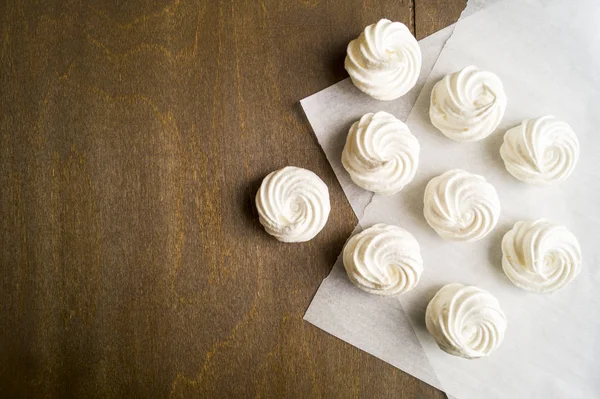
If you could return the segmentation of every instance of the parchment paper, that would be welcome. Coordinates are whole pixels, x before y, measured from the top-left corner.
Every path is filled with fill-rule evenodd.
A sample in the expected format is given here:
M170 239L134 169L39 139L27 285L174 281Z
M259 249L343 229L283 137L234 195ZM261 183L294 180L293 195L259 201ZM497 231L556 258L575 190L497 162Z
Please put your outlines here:
M388 309L384 315L370 310L379 307L378 302L384 299L357 290L348 280L339 258L329 276L323 281L303 319L349 343L440 389L440 385L400 303L396 300L393 308ZM301 101L303 109L356 215L360 218L374 195L354 185L341 164L341 155L348 130L352 123L365 113L384 109L405 122L445 43L453 32L454 24L418 42L423 56L421 75L414 89L397 101L386 102L375 100L356 89L348 78ZM499 0L470 0L460 18L465 18ZM392 333L399 333L403 338L403 343L392 348L379 345ZM365 322L380 327L366 332L363 328ZM388 324L388 330L383 329Z
M600 43L600 3L593 0L567 1L520 1L506 0L459 22L452 37L443 51L408 121L409 126L420 141L422 149L420 167L415 181L398 195L390 197L374 196L360 223L365 226L378 222L394 223L410 230L420 242L425 262L425 272L416 290L402 297L401 301L426 353L425 358L405 326L402 309L397 300L373 297L351 287L338 263L320 290L304 318L314 324L414 375L458 398L600 398L599 372L600 301L592 290L600 288L600 247L596 242L600 236L600 173L597 168L600 139L596 131L600 118L596 105L600 99L599 55ZM500 239L516 220L543 217L566 225L578 236L585 256L582 274L563 291L547 296L529 294L511 285L500 269ZM439 350L424 328L424 308L435 292L444 284L456 281L480 286L497 295L509 320L509 326L503 346L489 358L472 361L452 357ZM431 126L427 113L431 86L442 77L469 64L496 72L504 82L509 104L506 116L497 132L481 143L456 143L444 137ZM430 178L446 170L457 167L484 175L499 191L503 208L499 225L487 239L471 244L443 242L427 225L422 216L422 198L424 187ZM504 131L522 119L550 113L569 122L578 134L581 145L581 159L572 177L556 187L536 188L517 181L506 172L498 153ZM330 279L333 290L323 288ZM427 357L434 371L427 368Z

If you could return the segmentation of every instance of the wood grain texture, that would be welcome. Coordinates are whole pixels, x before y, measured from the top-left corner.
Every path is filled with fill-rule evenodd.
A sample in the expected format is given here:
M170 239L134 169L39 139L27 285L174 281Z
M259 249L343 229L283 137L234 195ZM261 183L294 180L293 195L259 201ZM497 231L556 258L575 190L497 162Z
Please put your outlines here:
M422 1L416 0L414 9L415 21L415 31L413 32L417 38L419 40L432 34L444 27L451 25L458 20L466 5L466 0L430 0Z
M422 37L456 21L465 0L388 2L383 0L211 1L169 0L92 1L41 0L31 2L0 0L0 212L1 230L0 357L0 397L80 397L357 398L442 398L444 394L302 321L303 313L357 221L299 107L299 100L344 78L343 60L346 44L366 26L382 17L403 21ZM325 230L309 243L284 245L267 235L259 224L252 200L263 176L287 164L315 170L331 189L332 212Z

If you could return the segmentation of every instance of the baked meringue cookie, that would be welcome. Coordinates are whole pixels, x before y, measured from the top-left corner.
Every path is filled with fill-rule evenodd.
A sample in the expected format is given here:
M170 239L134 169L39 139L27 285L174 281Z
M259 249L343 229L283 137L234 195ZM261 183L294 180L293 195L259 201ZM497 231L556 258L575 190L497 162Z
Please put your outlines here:
M446 136L456 141L478 141L490 135L496 128L504 116L507 100L502 83L496 74L480 70L474 66L468 66L461 70L445 76L442 80L436 83L431 94L429 114L432 124Z
M320 232L326 223L330 212L330 204L328 188L325 184L314 172L301 168L290 166L273 172L264 178L256 196L256 203L260 222L268 233L283 242L302 242L310 240Z
M440 289L429 303L426 310L426 327L441 349L450 354L470 359L487 356L497 349L503 340L507 325L507 320L496 298L488 292L476 287L455 283L446 285Z
M501 208L498 195L494 187L481 176L461 170L455 169L446 172L434 178L427 184L424 195L424 216L430 226L443 238L447 240L471 242L482 239L496 226L500 213Z
M420 251L420 247L414 236L407 231L397 226L382 224L377 224L351 237L346 244L343 251L343 262L350 280L359 288L367 292L386 296L397 295L410 290L414 288L418 282L423 269L423 262Z
M364 189L385 195L393 195L414 179L418 165L420 146L418 141L405 124L389 113L381 111L376 113L367 113L358 121L354 123L349 131L342 155L342 164L356 184Z
M566 123L551 116L544 116L523 121L520 125L508 130L505 135L500 151L501 156L508 172L521 181L537 185L548 185L563 181L569 177L576 165L579 155L579 143L576 135L571 127Z
M414 87L420 73L422 58L421 52L418 42L407 27L399 22L392 22L385 18L374 24L367 26L358 38L350 42L347 48L347 55L345 61L345 68L356 87L365 93L379 100L394 100L405 94Z
M540 219L533 221L522 221L516 222L513 228L502 239L502 266L507 277L517 286L525 290L537 293L549 293L562 288L571 282L580 273L582 260L580 245L576 237L566 227L555 224L545 219Z

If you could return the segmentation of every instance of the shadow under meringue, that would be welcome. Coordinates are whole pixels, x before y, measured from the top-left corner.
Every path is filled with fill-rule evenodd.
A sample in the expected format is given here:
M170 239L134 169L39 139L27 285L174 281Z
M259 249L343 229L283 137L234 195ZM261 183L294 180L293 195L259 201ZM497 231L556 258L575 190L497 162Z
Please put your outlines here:
M259 220L259 215L256 207L255 198L260 187L264 177L262 177L253 180L246 184L246 190L240 190L243 194L243 198L239 202L242 207L242 211L245 221L251 226L252 230L258 233L259 230L262 234L269 235L265 231Z
M496 275L504 281L509 282L509 281L506 277L502 268L502 241L505 234L513 228L513 224L509 223L503 223L497 225L494 230L490 233L488 255L488 265Z
M497 169L501 172L504 178L510 176L505 167L504 161L500 155L500 149L502 145L504 140L505 130L496 129L492 134L483 140L483 144L486 157L489 160L493 163L493 167Z
M408 211L414 220L417 220L420 226L437 235L427 222L424 216L424 197L425 189L430 180L437 176L439 174L431 174L426 176L416 179L403 189L402 193L404 193L403 200L406 201Z
M426 330L426 324L425 320L427 306L432 299L435 295L444 285L435 285L426 289L422 296L424 300L420 302L420 306L414 306L408 313L414 328Z

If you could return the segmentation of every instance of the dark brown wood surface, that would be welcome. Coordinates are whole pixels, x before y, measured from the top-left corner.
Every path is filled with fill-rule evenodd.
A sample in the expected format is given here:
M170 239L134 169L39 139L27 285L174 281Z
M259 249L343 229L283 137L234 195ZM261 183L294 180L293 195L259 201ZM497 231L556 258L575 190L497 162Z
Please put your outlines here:
M346 77L343 65L346 44L365 27L383 17L405 22L421 39L457 20L465 0L299 0L295 1L95 0L0 0L0 268L0 397L98 398L230 397L283 398L442 398L444 394L301 320L304 312L357 221L299 106L299 100ZM332 211L326 228L311 242L293 245L279 243L261 229L252 200L263 176L287 164L313 169L330 187Z

